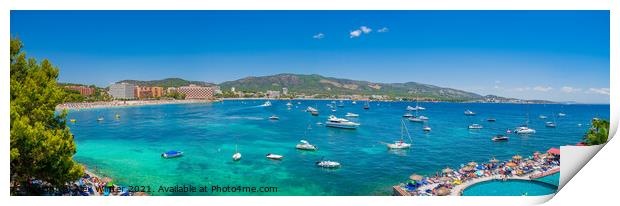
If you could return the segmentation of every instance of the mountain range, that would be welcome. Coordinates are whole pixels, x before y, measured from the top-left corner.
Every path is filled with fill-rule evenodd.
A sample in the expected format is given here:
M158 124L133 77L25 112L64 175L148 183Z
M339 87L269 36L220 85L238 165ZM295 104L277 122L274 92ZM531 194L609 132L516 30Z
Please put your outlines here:
M280 74L265 76L252 76L232 81L227 81L217 85L224 91L229 91L234 87L236 91L259 92L265 92L269 90L282 91L282 88L287 88L290 93L311 95L314 94L337 95L385 95L395 97L428 99L432 100L451 101L521 101L518 99L501 97L493 95L483 95L456 89L414 82L398 83L378 83L366 81L354 80L339 78L327 77L315 74L299 74L284 73ZM217 84L200 81L190 81L178 78L169 78L161 80L144 81L132 80L127 80L119 81L118 83L124 82L144 86L178 87L193 84L203 86L212 86ZM530 100L530 101L542 103L549 101L539 100Z

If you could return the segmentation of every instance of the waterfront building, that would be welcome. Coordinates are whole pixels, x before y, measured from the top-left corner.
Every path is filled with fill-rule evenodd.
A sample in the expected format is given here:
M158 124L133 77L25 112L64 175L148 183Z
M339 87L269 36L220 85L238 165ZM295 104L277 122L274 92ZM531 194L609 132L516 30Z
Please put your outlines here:
M279 98L280 96L280 91L273 91L269 90L266 92L266 96L269 98Z
M78 91L81 95L86 96L88 96L94 94L95 90L96 89L85 86L78 86L75 85L71 86L66 86L64 87L70 90Z
M135 87L137 87L133 84L125 83L116 83L109 86L109 93L113 98L118 99L133 99L136 97L135 92Z
M166 90L166 94L175 93L177 90L177 88L175 87L168 87Z
M282 87L282 94L284 95L288 95L288 88L284 87L283 89Z
M163 88L161 87L152 87L140 86L136 86L135 89L135 94L136 98L142 99L143 98L158 98L162 96L163 94Z
M213 98L215 92L215 88L213 87L207 87L199 86L192 84L188 85L190 86L185 86L177 88L177 92L183 94L185 94L185 98L188 99L209 99Z

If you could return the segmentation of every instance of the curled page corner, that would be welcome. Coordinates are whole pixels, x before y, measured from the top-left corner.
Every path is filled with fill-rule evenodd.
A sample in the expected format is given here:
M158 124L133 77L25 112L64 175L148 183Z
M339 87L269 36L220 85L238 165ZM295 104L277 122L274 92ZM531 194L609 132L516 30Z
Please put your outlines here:
M604 145L584 146L561 146L560 148L562 155L561 159L562 163L560 170L560 179L558 188L558 192L593 158Z

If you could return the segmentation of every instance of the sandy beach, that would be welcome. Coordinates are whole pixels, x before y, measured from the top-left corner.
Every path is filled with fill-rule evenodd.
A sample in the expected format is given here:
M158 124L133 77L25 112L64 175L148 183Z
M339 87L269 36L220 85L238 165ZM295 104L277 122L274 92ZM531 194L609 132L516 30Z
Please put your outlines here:
M219 100L206 100L202 99L188 100L176 100L128 100L124 101L120 100L108 101L88 102L65 103L56 106L56 110L70 110L91 109L104 108L123 107L136 106L153 105L176 104L181 104L204 103L208 103L217 101Z

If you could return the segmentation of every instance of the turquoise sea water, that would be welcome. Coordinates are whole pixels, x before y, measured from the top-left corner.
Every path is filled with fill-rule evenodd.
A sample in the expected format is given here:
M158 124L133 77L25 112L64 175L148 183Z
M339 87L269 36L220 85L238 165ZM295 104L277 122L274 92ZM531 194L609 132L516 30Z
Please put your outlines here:
M388 151L381 142L391 142L400 138L400 121L407 105L416 106L410 102L372 102L370 110L362 110L363 101L353 106L350 101L345 101L345 106L332 113L326 105L331 101L302 101L290 110L284 105L289 101L272 101L272 107L260 107L263 101L226 101L217 103L165 105L71 111L68 116L78 121L70 126L77 144L76 160L101 174L109 176L122 185L147 185L156 190L160 185L173 186L178 184L234 186L278 186L277 193L150 193L154 195L391 195L391 186L407 179L411 173L432 174L447 166L455 168L470 161L484 162L494 156L499 159L508 159L515 154L529 156L535 151L545 151L550 148L579 142L593 117L609 119L609 105L529 105L507 104L443 103L419 103L428 109L419 113L430 118L428 124L433 130L429 133L423 133L421 123L405 122L413 138L413 148L405 151ZM324 122L331 113L343 118L347 111L361 115L353 120L362 124L356 131L318 126L316 122ZM493 142L490 137L524 123L529 112L530 126L538 131L535 135L524 136L511 134L509 142ZM341 162L342 168L334 170L317 168L313 163L322 158ZM313 152L295 150L295 146L302 138L320 147L319 151ZM173 159L162 159L159 154L169 150L179 150L185 153L184 157ZM558 112L566 113L566 117L557 117L557 128L545 128L544 121L551 121ZM302 111L308 106L318 107L321 113L318 118ZM284 159L280 161L269 160L264 157L268 152L284 155ZM231 158L235 150L236 143L243 156L241 161L233 162ZM473 123L482 124L485 128L477 131L468 130L466 126ZM467 109L477 112L477 116L467 117L462 114ZM279 121L268 120L274 114L280 117ZM498 122L485 122L488 117L496 118ZM540 114L550 117L546 120L538 119ZM97 122L98 116L105 116L104 121ZM114 114L121 114L121 119L115 119Z
M557 190L557 186L552 185L547 183L537 181L519 180L509 180L505 181L499 180L493 180L491 181L479 183L470 187L463 191L463 196L520 196L524 195L529 196L536 196L552 194Z

